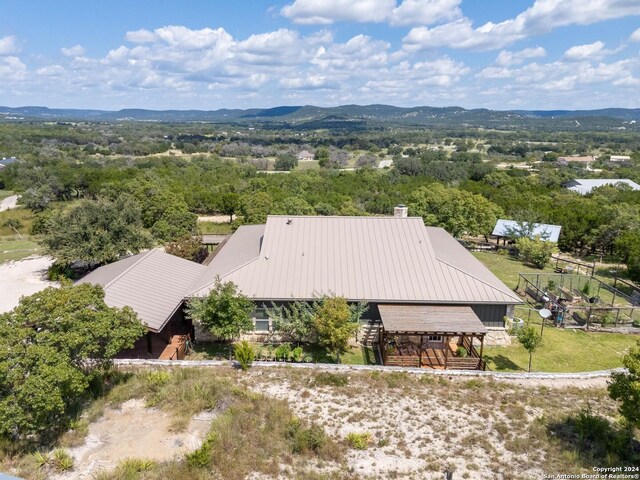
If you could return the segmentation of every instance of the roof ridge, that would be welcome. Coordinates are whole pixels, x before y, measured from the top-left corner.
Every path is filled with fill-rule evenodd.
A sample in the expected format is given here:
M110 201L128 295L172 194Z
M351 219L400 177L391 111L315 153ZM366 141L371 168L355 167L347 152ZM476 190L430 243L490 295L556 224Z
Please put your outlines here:
M436 259L440 262L462 273L467 276L472 278L491 288L504 294L507 293L501 289L474 275L455 266L448 262L437 257L436 254ZM513 295L513 292L509 291L508 295Z
M134 267L136 266L153 253L156 249L152 249L147 252L141 252L142 254L140 258L135 262L114 278L103 286L105 290L117 280L124 276L127 273ZM126 257L120 260L124 260L128 257Z
M217 274L216 277L220 277L222 279L244 267L257 260L260 258L260 254L250 260L221 275ZM206 284L201 286L195 290L191 290L192 286L184 297L190 296L195 293L211 285L215 282L215 278L214 280ZM199 277L194 283L195 286L199 279ZM203 272L202 276L203 275L207 272Z

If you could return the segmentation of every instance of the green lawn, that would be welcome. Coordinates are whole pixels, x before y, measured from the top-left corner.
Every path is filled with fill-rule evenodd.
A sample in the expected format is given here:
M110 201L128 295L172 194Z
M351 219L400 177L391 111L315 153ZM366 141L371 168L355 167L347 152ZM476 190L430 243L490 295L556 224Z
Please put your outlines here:
M546 326L543 335L543 343L533 354L532 371L557 372L579 372L616 368L622 366L622 358L631 346L640 340L640 335L626 335L620 334L587 332L579 330L569 330ZM507 347L485 347L485 358L490 369L500 371L526 371L528 364L528 352L514 339L514 345Z
M4 238L0 240L0 264L9 261L16 261L32 255L42 252L38 244L30 240L26 239L21 240L19 239Z
M588 332L564 329L547 326L544 332L543 343L533 355L532 371L561 372L579 372L614 368L622 366L622 358L630 346L640 339L640 335L631 335ZM510 288L516 288L518 281L518 273L525 272L535 273L554 272L549 265L543 270L534 269L509 256L485 252L474 252L473 254ZM513 345L506 347L485 347L485 358L490 369L501 371L522 371L528 368L528 353L515 339ZM606 294L602 289L601 294Z
M473 252L473 255L478 259L496 275L501 280L511 289L515 289L518 283L518 273L553 273L553 268L549 265L542 270L534 268L524 264L520 261L509 255L501 255L496 253L484 252Z
M202 234L227 234L231 233L231 224L227 223L218 223L207 221L198 222L198 226Z
M0 237L7 236L12 236L17 233L10 227L6 224L10 220L17 221L19 225L18 230L21 235L28 235L35 216L31 210L24 208L16 208L14 209L6 210L0 213Z

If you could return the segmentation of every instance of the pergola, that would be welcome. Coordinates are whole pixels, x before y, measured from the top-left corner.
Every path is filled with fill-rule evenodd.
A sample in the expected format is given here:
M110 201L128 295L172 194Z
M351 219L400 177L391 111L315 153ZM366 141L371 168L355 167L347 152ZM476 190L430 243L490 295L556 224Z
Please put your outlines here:
M378 308L382 322L382 328L379 337L381 355L384 365L453 369L463 369L484 370L483 351L484 339L487 329L470 306L439 305L380 304ZM455 355L459 347L464 347L468 355L464 357ZM479 353L474 344L474 338L481 342Z

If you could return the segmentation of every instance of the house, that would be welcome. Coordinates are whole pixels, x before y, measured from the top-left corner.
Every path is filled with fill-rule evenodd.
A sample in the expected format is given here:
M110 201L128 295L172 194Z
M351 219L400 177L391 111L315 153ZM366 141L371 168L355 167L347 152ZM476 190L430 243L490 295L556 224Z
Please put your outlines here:
M315 159L314 154L313 154L306 150L302 150L304 151L299 152L297 156L298 161L310 161Z
M558 165L565 166L569 165L569 163L578 163L583 164L587 166L596 161L596 156L564 156L562 157L558 157L557 162Z
M0 169L4 168L9 165L14 164L12 163L18 162L18 159L15 157L8 157L10 158L2 157L4 158L0 159Z
M379 326L378 341L384 364L468 368L482 368L482 347L485 336L491 328L504 328L504 320L522 300L442 228L425 226L421 217L408 217L406 207L398 206L393 217L299 216L268 216L266 224L241 226L227 240L207 267L196 264L160 253L142 254L141 260L126 259L98 269L83 280L105 284L106 303L129 304L153 330L151 337L164 334L168 325L185 330L191 327L180 315L184 300L209 294L219 276L222 281L231 281L255 303L254 319L256 332L269 332L273 327L264 307L296 301L313 301L323 295L343 296L351 303L361 302L368 303L367 320ZM455 351L463 346L469 357L455 357ZM99 273L112 268L114 273ZM150 308L156 316L150 320Z
M189 338L193 340L193 327L190 320L185 317L183 310L183 300L193 284L207 269L203 265L157 250L146 251L98 268L78 281L77 284L88 283L101 285L105 292L105 302L112 307L120 307L129 306L135 311L142 322L147 328L147 334L137 342L132 350L121 352L119 356L125 358L155 358L168 359L180 357Z
M497 239L497 244L502 238L506 243L506 239L510 239L519 234L525 234L531 238L538 237L543 240L555 243L557 244L562 226L556 225L534 223L530 229L528 222L518 222L511 220L498 219L491 236Z
M626 162L630 161L631 157L627 155L611 155L609 159L610 162L615 162L613 163L620 162Z
M575 179L563 184L564 187L579 194L584 195L590 193L593 189L608 185L616 186L622 184L628 185L633 191L640 191L640 185L628 179Z

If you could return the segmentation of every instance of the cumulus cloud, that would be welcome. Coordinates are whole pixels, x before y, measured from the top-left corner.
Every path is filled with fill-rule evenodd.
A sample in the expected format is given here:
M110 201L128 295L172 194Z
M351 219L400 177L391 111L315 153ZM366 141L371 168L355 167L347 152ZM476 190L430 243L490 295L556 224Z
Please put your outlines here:
M368 22L388 22L393 26L414 25L429 25L441 21L453 20L462 16L460 5L461 0L402 0L399 5L395 0L296 0L292 3L282 8L281 13L295 22L302 24L330 24L337 21Z
M0 58L0 78L2 78L4 82L16 81L24 79L26 77L27 71L26 65L17 57L13 56L4 56Z
M635 42L640 42L640 28L638 28L631 34L629 40Z
M71 57L76 57L83 56L85 53L85 48L80 45L76 45L68 48L61 48L61 52L64 56Z
M501 50L495 61L496 65L505 66L518 65L523 63L526 59L543 57L546 56L546 50L542 47L538 47L534 48L528 48L518 51L513 51Z
M8 36L0 38L0 56L12 55L18 52L19 50L17 43L17 40L15 36Z
M530 8L511 19L498 23L488 22L476 28L468 17L431 28L423 26L413 28L404 39L406 49L413 51L446 46L451 48L481 50L489 50L502 48L516 41L535 35L545 34L559 27L571 25L587 25L606 20L627 16L640 15L640 2L633 0L594 0L587 2L583 0L536 0Z
M575 61L585 60L601 58L605 52L603 51L605 44L600 41L593 42L595 43L574 46L565 51L564 57L565 59Z

